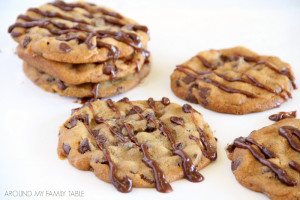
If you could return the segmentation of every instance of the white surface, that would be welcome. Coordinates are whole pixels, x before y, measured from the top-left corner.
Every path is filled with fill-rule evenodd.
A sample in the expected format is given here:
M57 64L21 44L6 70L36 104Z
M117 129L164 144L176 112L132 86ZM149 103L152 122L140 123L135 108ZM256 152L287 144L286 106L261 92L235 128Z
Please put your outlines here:
M201 183L193 183L183 180L171 183L174 192L167 194L162 194L153 189L135 189L129 194L122 194L116 191L114 187L96 178L92 172L80 171L71 166L67 160L59 160L56 153L59 126L70 116L70 110L81 105L73 103L75 99L60 96L43 91L26 78L21 69L21 61L14 53L15 44L7 32L8 26L13 23L18 14L24 13L27 8L42 5L42 1L35 0L27 1L0 1L0 17L1 21L0 36L0 59L1 63L0 72L1 93L0 104L0 125L1 129L0 152L1 157L0 172L0 199L21 199L19 191L27 191L28 199L42 199L33 197L36 191L44 191L43 199L69 199L69 191L84 191L84 197L75 199L146 199L228 199L233 200L268 199L265 195L251 191L238 184L230 169L230 162L227 158L224 150L225 146L239 136L247 136L251 131L273 123L267 119L269 115L281 111L299 110L300 91L296 90L293 94L293 98L279 108L259 113L240 116L216 113L205 109L199 105L192 106L202 113L205 119L215 131L215 135L218 139L218 160L201 171L205 177L205 181ZM148 25L151 35L149 47L153 57L153 67L151 73L141 85L126 94L115 96L112 100L118 100L126 95L132 100L140 100L152 97L158 100L165 96L169 97L171 101L183 105L184 101L176 97L170 89L170 82L169 78L176 64L180 64L198 52L212 48L217 49L243 45L259 53L267 55L275 55L292 65L297 79L300 77L300 38L300 1L295 0L283 1L236 1L203 1L181 0L171 1L105 0L100 2L143 24ZM64 197L53 197L53 195L46 195L46 191L66 191ZM19 197L6 197L5 192L13 191Z

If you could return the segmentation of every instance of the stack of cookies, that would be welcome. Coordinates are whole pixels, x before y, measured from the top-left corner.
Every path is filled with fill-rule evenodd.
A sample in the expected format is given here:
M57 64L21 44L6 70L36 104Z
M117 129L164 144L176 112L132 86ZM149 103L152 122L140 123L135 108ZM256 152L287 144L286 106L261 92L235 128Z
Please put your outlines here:
M91 97L98 98L111 96L128 91L137 85L141 80L147 76L150 70L149 59L149 52L146 50L149 39L148 28L138 24L134 21L125 17L110 9L83 2L70 3L66 3L62 1L54 1L56 2L46 4L38 8L29 8L25 15L19 15L16 23L10 26L8 31L16 42L18 42L17 53L20 58L23 59L23 69L26 75L37 85L47 91L57 92L61 95L77 97Z

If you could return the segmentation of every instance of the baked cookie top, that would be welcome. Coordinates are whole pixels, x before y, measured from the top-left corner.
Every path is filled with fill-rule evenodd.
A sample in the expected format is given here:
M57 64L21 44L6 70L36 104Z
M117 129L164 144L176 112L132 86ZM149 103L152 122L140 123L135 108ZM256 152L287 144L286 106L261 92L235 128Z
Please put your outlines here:
M86 63L101 62L110 59L116 59L129 56L137 51L143 52L147 45L149 39L147 27L138 24L134 21L121 15L118 13L108 8L88 3L82 1L73 3L66 3L62 1L56 1L43 5L38 8L29 8L25 15L19 15L16 22L9 27L8 31L16 42L23 46L29 52L33 51L47 59L61 62L76 63Z
M229 152L229 157L232 161L231 168L238 182L244 186L252 190L264 193L270 198L274 200L284 199L287 200L296 200L300 198L300 120L289 118L278 121L274 124L253 132L247 137L242 137L235 139L233 145L230 145L227 149Z
M148 58L149 54L145 57L145 53L136 53L128 57L116 60L108 60L104 62L81 64L64 63L55 61L48 60L43 57L31 52L26 51L20 44L17 48L17 52L18 56L26 62L35 67L60 80L69 84L76 85L86 83L96 83L106 81L112 81L116 79L122 78L130 74L136 73L140 72L143 65L149 62Z
M164 98L160 101L155 101L151 98L146 101L131 101L127 98L124 98L118 102L114 102L109 99L106 101L96 101L92 103L88 103L81 108L76 110L72 116L64 123L59 132L59 136L58 153L61 158L67 157L70 163L74 166L79 169L87 170L92 169L97 177L107 182L111 182L120 192L130 192L132 187L154 187L161 192L169 192L173 190L168 183L184 177L193 182L199 182L203 180L203 177L198 170L204 167L217 158L217 152L216 141L208 124L203 121L202 115L193 109L190 105L186 104L183 106L170 102L168 98Z
M182 64L178 65L171 76L171 87L174 93L179 97L193 103L198 103L207 108L219 112L237 114L243 114L262 111L276 107L290 98L292 90L297 88L294 76L292 71L290 65L273 56L261 56L244 47L236 47L228 49L203 51Z

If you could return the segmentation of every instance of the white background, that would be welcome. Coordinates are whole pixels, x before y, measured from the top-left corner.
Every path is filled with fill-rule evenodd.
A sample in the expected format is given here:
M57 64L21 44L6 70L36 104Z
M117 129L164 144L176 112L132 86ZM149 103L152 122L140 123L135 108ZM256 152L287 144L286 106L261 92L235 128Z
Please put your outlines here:
M113 186L96 178L92 172L80 171L71 166L67 160L59 160L56 151L58 139L57 135L60 126L70 115L71 109L81 105L74 103L74 98L63 97L43 91L32 83L25 76L22 71L22 61L13 53L16 46L7 31L8 26L14 22L18 14L24 13L27 8L40 6L44 1L33 0L29 1L1 0L0 5L0 84L1 97L0 102L0 125L1 129L0 150L0 199L22 199L18 197L5 197L5 193L9 191L67 191L65 197L57 198L44 196L44 199L68 199L68 191L83 191L86 199L146 199L228 199L232 200L247 199L268 199L265 195L251 191L238 184L230 169L230 162L227 158L224 150L225 146L238 136L247 136L251 131L272 124L268 119L268 115L281 111L299 110L300 91L296 90L293 94L293 98L279 108L259 113L240 116L216 113L205 109L199 105L193 105L195 109L201 112L214 131L214 135L218 138L218 160L201 171L205 177L205 181L201 183L193 183L183 180L171 183L174 192L167 194L162 194L153 189L135 189L129 194L118 193ZM275 55L292 65L297 79L300 77L300 1L294 0L271 1L263 0L249 0L245 1L233 0L222 1L170 0L166 1L116 0L92 1L110 7L131 18L149 27L151 36L149 46L153 59L153 67L150 74L141 85L126 94L115 96L112 100L118 100L126 95L132 100L143 100L152 97L158 101L164 96L169 97L171 101L181 104L186 103L174 95L170 88L170 75L177 64L180 64L202 50L225 48L242 45L264 55Z

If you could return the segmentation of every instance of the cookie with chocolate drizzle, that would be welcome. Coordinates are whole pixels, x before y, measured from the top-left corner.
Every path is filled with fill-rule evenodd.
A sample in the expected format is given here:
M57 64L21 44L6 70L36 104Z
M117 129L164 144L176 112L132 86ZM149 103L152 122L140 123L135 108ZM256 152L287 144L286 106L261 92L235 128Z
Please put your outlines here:
M108 8L84 2L65 3L64 1L56 1L41 6L38 8L29 8L26 13L18 16L16 22L9 27L8 31L14 40L26 49L29 53L33 52L47 59L60 62L75 63L87 63L104 62L110 59L116 60L120 58L125 58L137 52L141 53L145 51L149 38L147 26L140 25L134 21Z
M149 53L146 55L142 53L136 53L128 57L115 60L108 60L104 62L90 63L75 64L69 63L59 62L48 60L43 57L36 54L32 52L28 53L22 46L17 46L17 52L18 56L24 61L34 67L68 84L75 85L86 83L97 83L107 81L114 81L115 79L119 79L131 74L137 73L141 71L141 69L145 63L149 63Z
M177 96L190 102L200 104L204 107L218 112L236 114L244 114L262 111L277 107L292 97L291 92L297 87L293 73L291 69L290 65L273 56L261 56L244 47L236 47L228 49L203 51L182 64L178 65L171 76L171 89Z
M271 200L279 200L283 199L288 200L296 200L300 198L300 120L289 118L287 119L282 119L274 124L253 132L247 137L240 137L234 140L233 144L228 146L227 150L229 159L232 160L231 168L236 178L240 184L249 189L259 192L265 193Z
M204 178L199 171L217 158L217 150L216 141L208 124L203 121L202 115L187 104L183 106L170 102L169 98L164 98L160 101L154 101L152 97L145 101L131 101L126 97L115 103L110 99L103 101L98 101L86 103L82 108L76 110L72 115L61 127L59 133L59 141L57 150L60 158L68 158L69 162L75 167L82 170L92 170L99 179L112 183L117 190L121 192L130 192L133 187L156 187L157 190L164 193L173 191L170 182L184 178L192 182L202 182Z
M89 100L95 100L99 98L108 97L123 93L135 87L149 74L151 67L150 62L142 66L140 71L128 75L117 79L93 83L88 82L76 85L69 84L57 78L52 76L37 68L23 61L23 70L25 74L33 83L46 91L55 93L56 92L60 95L75 97L84 98L82 97L92 98Z

